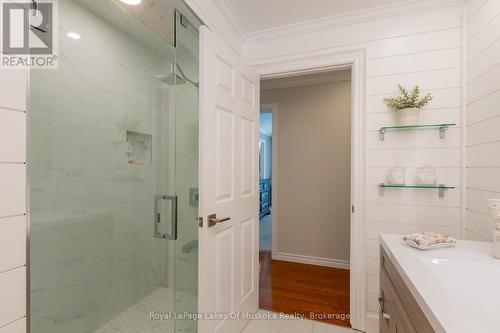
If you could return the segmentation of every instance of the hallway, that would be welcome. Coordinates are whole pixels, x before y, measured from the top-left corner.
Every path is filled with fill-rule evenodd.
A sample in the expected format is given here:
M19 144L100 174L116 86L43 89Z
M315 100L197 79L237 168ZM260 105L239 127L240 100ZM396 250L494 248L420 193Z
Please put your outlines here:
M261 252L271 252L272 248L272 215L270 214L265 216L260 219L259 228L259 238L260 236L259 248Z
M260 252L260 280L259 305L261 309L292 314L297 313L303 315L308 319L312 319L311 312L316 316L315 320L343 326L349 327L349 270L340 269L273 260L270 252Z

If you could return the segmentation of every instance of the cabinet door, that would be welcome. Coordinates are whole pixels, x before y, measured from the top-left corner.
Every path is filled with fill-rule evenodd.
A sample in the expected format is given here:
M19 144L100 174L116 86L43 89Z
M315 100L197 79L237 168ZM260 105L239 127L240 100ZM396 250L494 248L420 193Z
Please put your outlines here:
M390 303L387 299L387 297L381 284L381 288L379 302L379 329L380 333L391 333L391 321L390 321L392 313L393 312L391 308ZM383 316L385 314L389 315L389 318Z
M410 332L429 333L434 333L435 331L411 293L408 287L399 274L399 273L383 248L381 249L381 265L380 269L381 273L381 283L386 285L385 289L389 290L388 293L393 292L395 301L394 302L394 307L396 311L399 311L398 315L401 321L401 324L404 325L406 331Z
M402 318L396 317L393 323L394 325L394 329L392 333L409 333L406 328L408 326L403 325L401 321L399 320Z
M390 294L386 294L382 291L381 295L380 312L379 314L380 318L380 333L408 333L404 327L401 323L401 319L399 316L397 311L395 311L394 306L393 300L390 298Z
M400 300L398 295L385 271L381 270L380 278L381 284L381 288L380 319L380 329L381 333L414 333L416 332Z

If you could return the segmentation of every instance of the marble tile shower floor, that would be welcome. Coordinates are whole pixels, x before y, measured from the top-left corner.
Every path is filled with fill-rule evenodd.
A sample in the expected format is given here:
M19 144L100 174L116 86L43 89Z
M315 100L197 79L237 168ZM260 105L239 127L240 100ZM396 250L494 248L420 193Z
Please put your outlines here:
M159 314L172 313L174 312L173 294L171 289L160 287L143 299L114 318L96 331L95 333L174 333L174 320L154 320L149 317L151 313ZM194 301L193 296L187 293L183 293L177 292L176 298L177 302L187 302ZM191 327L193 323L177 323L184 326L181 332L197 332Z

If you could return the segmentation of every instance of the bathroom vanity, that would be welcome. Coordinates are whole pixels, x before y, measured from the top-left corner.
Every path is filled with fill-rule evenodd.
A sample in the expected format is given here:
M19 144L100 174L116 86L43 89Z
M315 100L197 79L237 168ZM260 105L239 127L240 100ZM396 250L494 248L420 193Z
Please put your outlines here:
M500 292L500 260L491 257L491 243L459 240L456 247L421 251L405 245L402 240L402 235L381 235L380 272L380 333L409 333L413 332L424 333L465 333L476 332L487 333L500 332L500 303L498 299Z

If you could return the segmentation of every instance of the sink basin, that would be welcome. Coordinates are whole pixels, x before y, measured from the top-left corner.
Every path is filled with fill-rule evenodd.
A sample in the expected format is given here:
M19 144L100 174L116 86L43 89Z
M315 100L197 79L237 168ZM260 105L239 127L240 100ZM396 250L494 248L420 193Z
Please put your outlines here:
M485 311L491 310L498 311L498 298L492 295L500 295L500 260L495 260L496 262L484 260L479 262L475 261L459 260L444 258L420 258L431 274L433 274L446 290L453 294L455 299L465 306L469 306L477 307L477 304L481 304L482 310ZM493 303L492 299L497 299Z

